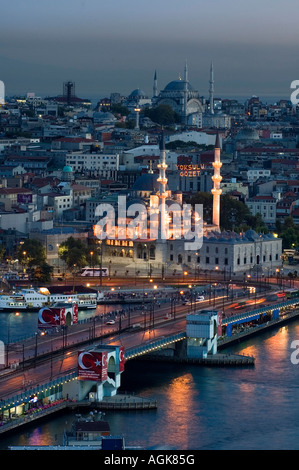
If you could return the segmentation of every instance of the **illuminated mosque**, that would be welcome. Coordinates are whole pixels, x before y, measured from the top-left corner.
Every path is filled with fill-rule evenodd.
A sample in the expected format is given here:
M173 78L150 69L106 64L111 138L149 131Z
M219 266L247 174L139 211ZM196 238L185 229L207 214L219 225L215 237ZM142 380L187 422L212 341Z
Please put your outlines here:
M172 192L168 189L166 154L164 138L160 140L160 155L158 167L159 173L154 173L151 168L137 179L130 190L126 208L141 203L146 209L141 218L135 223L137 218L127 215L125 229L116 226L116 236L108 238L103 242L103 267L109 267L109 273L110 277L124 271L130 276L144 276L164 278L165 276L190 274L197 275L217 270L230 275L241 273L252 273L256 272L262 275L281 266L282 241L271 234L258 234L252 230L240 234L220 230L221 178L221 152L219 135L217 133L215 143L212 181L213 185L212 191L213 197L212 225L202 221L202 243L198 248L194 243L194 249L190 244L186 245L186 240L183 235L183 219L180 224L175 223L175 217L171 207L174 203L182 209L183 204L181 192ZM200 215L192 210L189 215L193 225Z

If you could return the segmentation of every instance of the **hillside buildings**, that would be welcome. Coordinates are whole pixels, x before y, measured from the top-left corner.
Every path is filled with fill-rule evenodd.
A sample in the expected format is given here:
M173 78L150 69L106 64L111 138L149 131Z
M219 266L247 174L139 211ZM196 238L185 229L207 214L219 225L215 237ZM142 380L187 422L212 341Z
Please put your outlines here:
M95 109L85 100L76 100L72 86L64 88L63 100L37 97L32 94L23 99L10 98L0 108L0 227L2 240L8 239L8 230L15 234L15 238L9 235L10 254L20 241L27 237L41 237L47 246L48 261L57 269L58 261L56 245L71 234L94 242L93 227L97 221L95 213L97 206L105 202L116 208L119 195L126 196L128 201L142 201L148 207L151 200L161 192L161 180L168 180L163 192L167 204L174 202L180 204L198 192L214 193L215 201L227 194L247 205L253 215L260 214L269 231L268 235L256 234L250 230L229 232L219 229L218 215L214 214L213 229L205 222L203 244L199 250L185 250L182 239L161 243L157 240L107 240L102 246L103 261L112 275L116 272L147 275L192 272L210 272L218 269L225 273L270 272L281 266L281 241L274 236L277 219L283 222L289 215L297 222L299 206L298 159L299 112L285 100L266 105L256 96L243 103L215 95L214 66L211 66L206 98L190 84L188 67L185 63L184 77L171 81L162 89L158 90L158 72L155 73L152 96L136 87L126 98L115 92L99 102ZM171 127L165 126L163 160L160 146L161 128L144 116L144 110L163 103L170 105L182 120ZM215 169L215 142L219 135L220 167ZM127 114L112 110L115 104L129 110ZM161 176L161 164L165 169L165 174ZM136 114L138 108L138 127Z

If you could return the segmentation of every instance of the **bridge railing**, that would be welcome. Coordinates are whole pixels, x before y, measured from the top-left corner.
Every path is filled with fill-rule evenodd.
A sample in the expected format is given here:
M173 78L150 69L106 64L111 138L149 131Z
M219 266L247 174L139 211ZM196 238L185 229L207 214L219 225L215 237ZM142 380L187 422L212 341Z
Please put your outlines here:
M126 350L126 360L132 359L133 358L153 351L182 340L186 338L186 333L183 332L178 334L166 337L160 338L157 340L147 343L136 348L134 348Z
M16 395L0 401L0 411L16 406L29 401L32 395L37 395L48 390L60 385L68 381L73 379L77 376L77 372L73 372L49 382L29 388L25 391L21 393Z
M222 320L222 325L225 325L230 324L242 319L256 315L259 315L267 312L267 311L284 308L290 306L299 304L299 298L295 300L293 299L275 304L267 306L240 314L231 316Z

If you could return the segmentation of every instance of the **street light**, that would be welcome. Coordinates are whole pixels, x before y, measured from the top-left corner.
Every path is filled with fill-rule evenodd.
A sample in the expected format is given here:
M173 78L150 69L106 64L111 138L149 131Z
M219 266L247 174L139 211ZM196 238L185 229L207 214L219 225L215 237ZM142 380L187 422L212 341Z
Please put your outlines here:
M22 252L24 258L24 262L23 260L24 266L24 275L26 272L26 266L25 268L26 264L26 258L27 252L25 251Z
M92 251L90 251L91 261L92 275L93 277L94 275L94 271L93 260L93 256L94 252Z

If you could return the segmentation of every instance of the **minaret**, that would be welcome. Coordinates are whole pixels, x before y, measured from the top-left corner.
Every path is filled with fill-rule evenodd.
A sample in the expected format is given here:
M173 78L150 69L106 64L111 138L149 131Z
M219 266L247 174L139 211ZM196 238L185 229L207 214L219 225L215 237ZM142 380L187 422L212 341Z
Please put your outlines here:
M187 59L185 63L184 74L184 111L183 109L184 115L184 119L186 125L187 123L187 110L188 92L188 74Z
M213 195L213 218L212 223L219 232L220 228L220 196L222 192L220 185L222 178L220 174L220 169L222 165L220 158L220 140L218 132L217 134L214 152L214 160L213 164L214 170L214 174L212 178L214 185L213 189L211 191Z
M153 97L157 97L158 95L157 79L157 74L155 70L154 80L153 93Z
M166 198L167 196L166 187L168 179L166 177L166 170L168 165L166 163L166 153L165 148L164 135L162 134L160 145L160 162L157 166L159 170L159 177L157 180L160 185L159 194L160 204L159 202L160 208L160 231L159 231L162 242L165 242L167 237L166 222Z
M210 98L210 114L214 114L214 74L213 63L212 61L210 68L210 80L209 82L210 86L209 90Z

